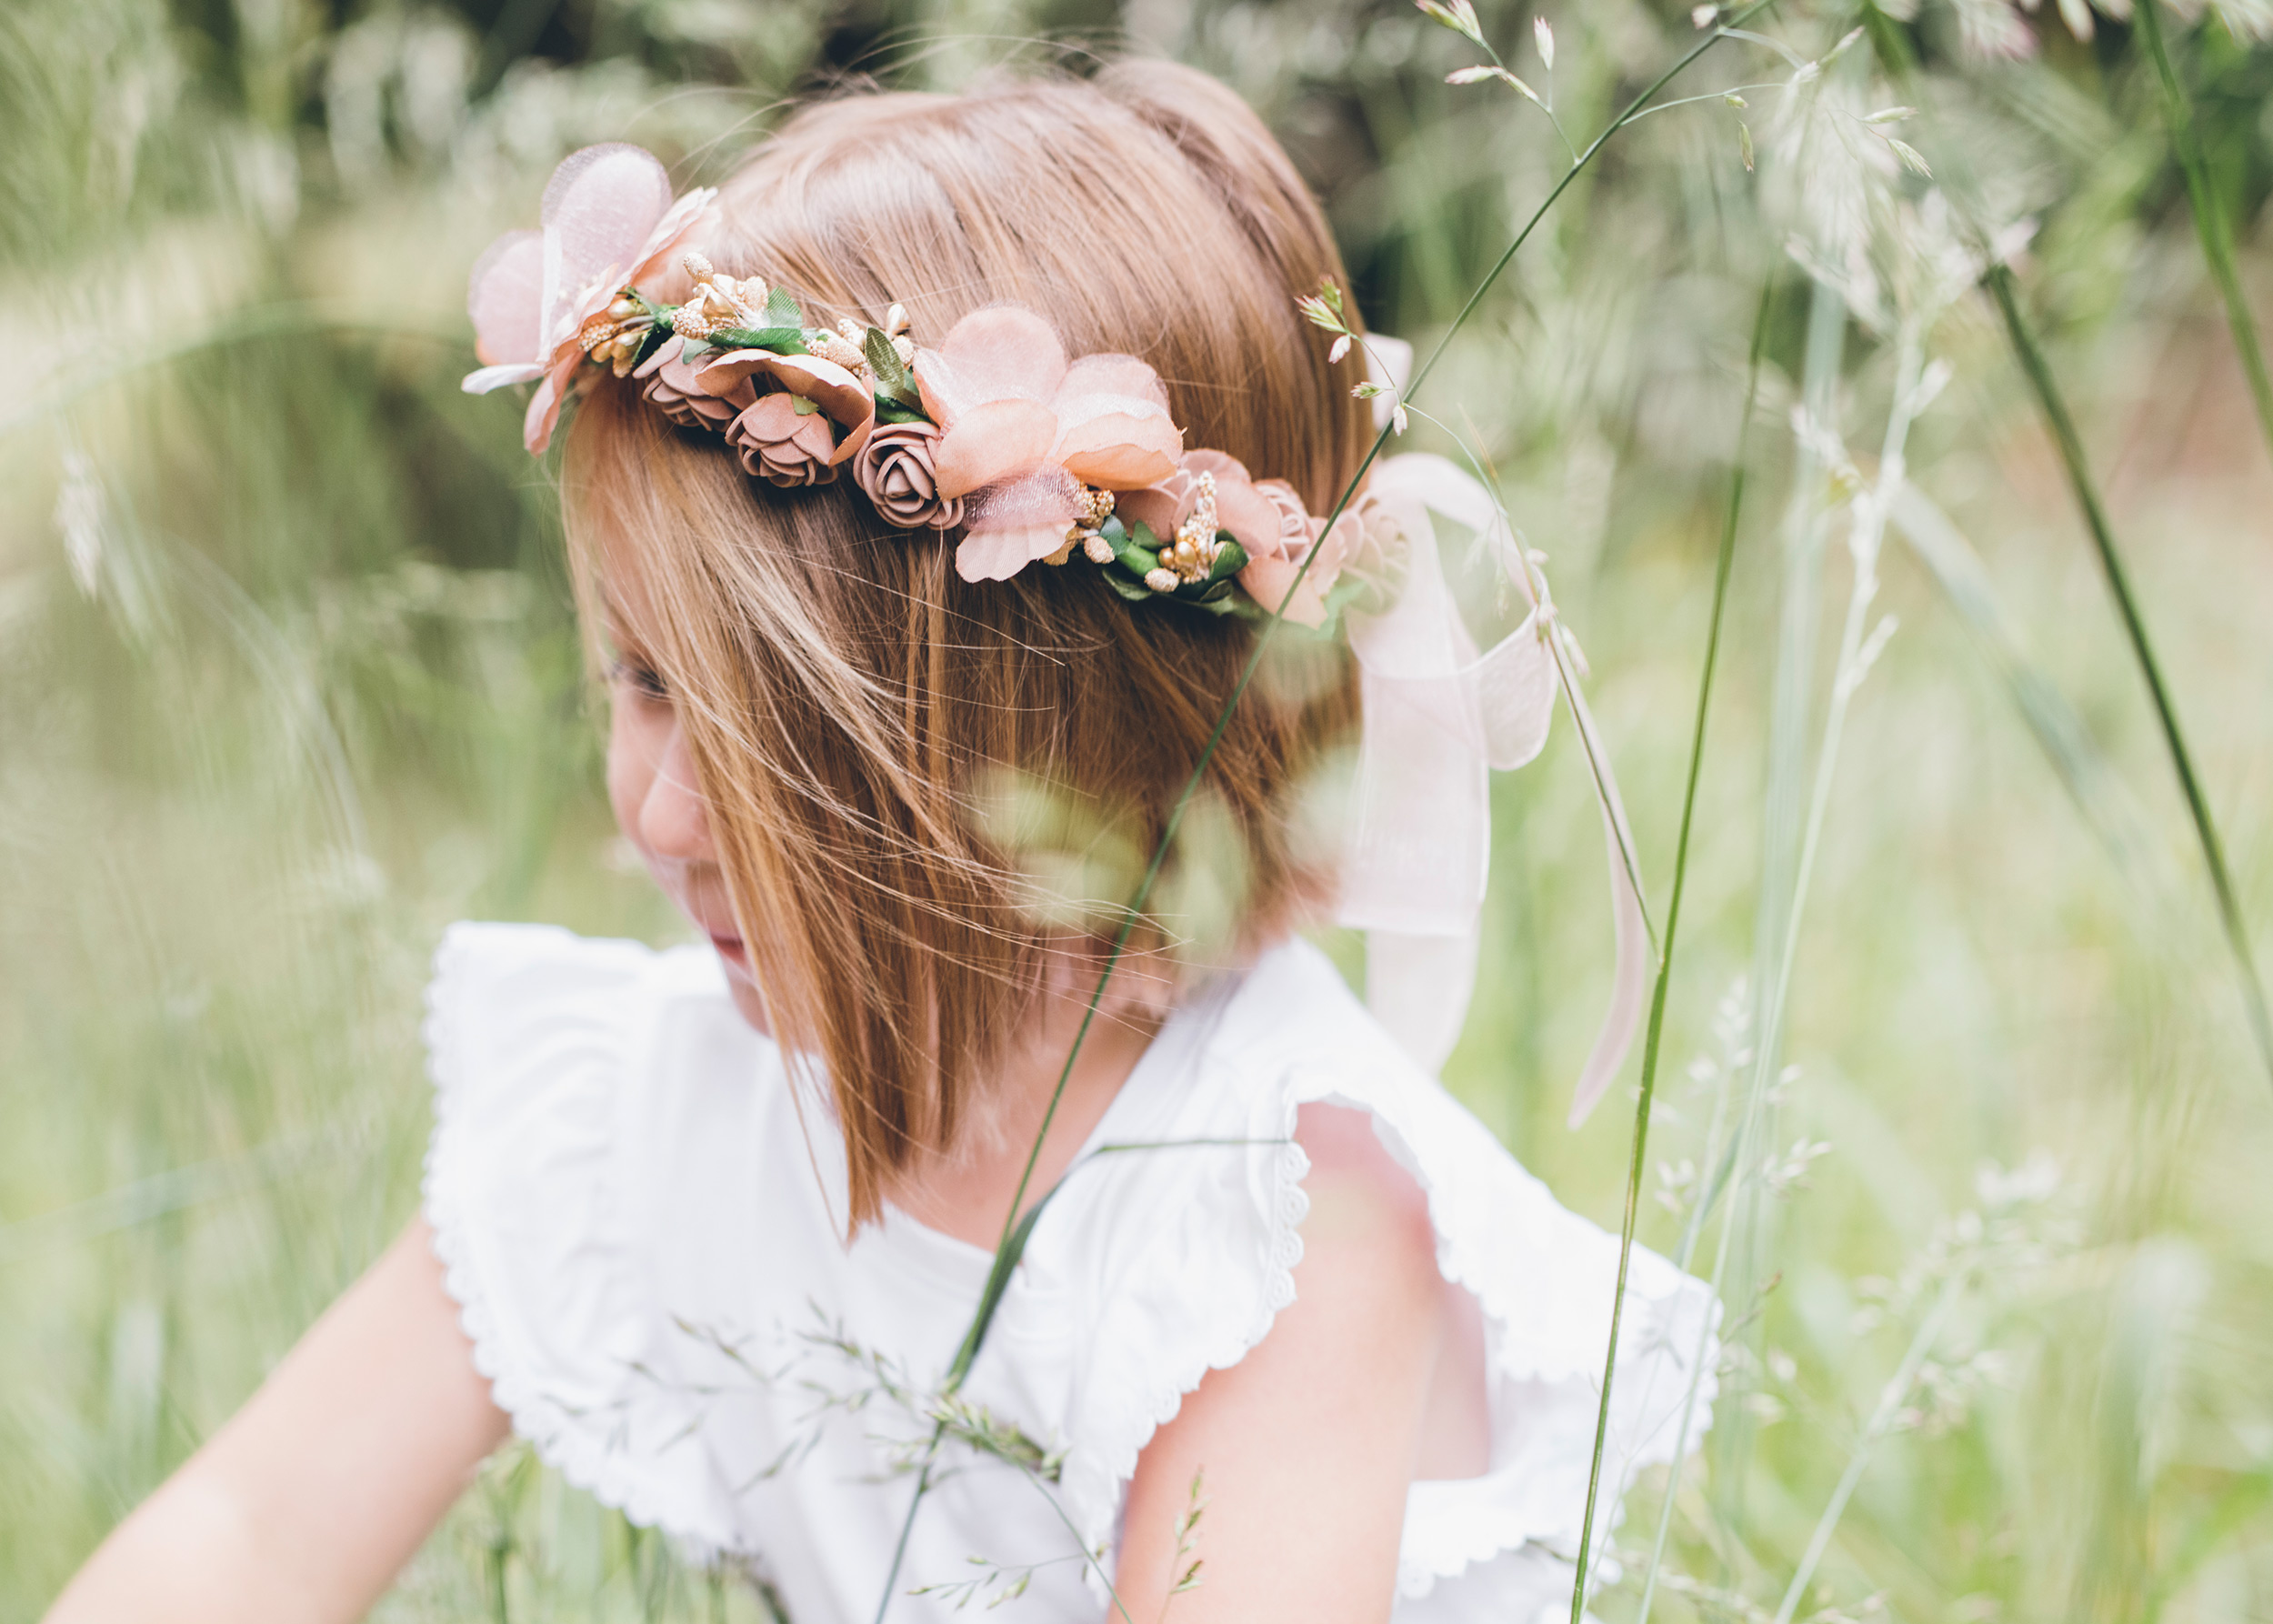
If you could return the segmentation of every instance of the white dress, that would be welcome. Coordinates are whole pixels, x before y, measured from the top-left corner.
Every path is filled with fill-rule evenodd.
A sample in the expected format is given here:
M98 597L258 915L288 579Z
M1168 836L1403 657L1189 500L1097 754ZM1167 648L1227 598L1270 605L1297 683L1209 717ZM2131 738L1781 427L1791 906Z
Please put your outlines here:
M438 1115L426 1175L426 1212L480 1369L519 1433L570 1480L705 1558L739 1559L773 1587L795 1624L869 1624L876 1616L936 1410L934 1396L979 1298L989 1255L891 1211L847 1245L841 1145L826 1108L796 1098L777 1049L737 1018L712 952L581 938L548 926L457 925L438 951L426 1029ZM888 1619L906 1624L973 1612L1025 1580L1003 1613L1042 1620L1100 1620L1126 1485L1144 1444L1211 1368L1235 1365L1293 1298L1307 1160L1290 1138L1298 1104L1320 1100L1370 1109L1383 1141L1426 1188L1445 1278L1476 1292L1486 1317L1492 1440L1485 1476L1412 1484L1402 1538L1395 1618L1402 1624L1525 1620L1567 1611L1617 1258L1616 1238L1564 1210L1441 1086L1405 1060L1315 948L1289 944L1187 1000L1150 1046L1037 1225L962 1393L1000 1447L944 1444L907 1543ZM1713 1305L1704 1286L1642 1249L1634 1253L1605 1471L1612 1489L1673 1452L1693 1357L1706 1348L1701 1399L1710 1399ZM1103 1150L1197 1139L1234 1143Z

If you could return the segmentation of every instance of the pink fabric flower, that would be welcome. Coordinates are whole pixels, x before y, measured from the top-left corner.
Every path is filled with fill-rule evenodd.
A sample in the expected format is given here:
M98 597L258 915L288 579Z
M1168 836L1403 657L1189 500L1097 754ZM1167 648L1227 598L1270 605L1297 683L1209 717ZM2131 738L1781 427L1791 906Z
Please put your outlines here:
M819 447L820 460L832 471L858 454L875 426L874 400L866 383L841 366L816 356L784 356L755 348L727 351L696 367L696 386L715 396L732 399L745 390L757 390L756 405L763 406L773 391L806 398L820 409L802 419L832 442L824 447L809 434L802 444Z
M861 487L888 523L902 528L951 529L963 520L963 499L945 497L939 494L936 467L939 432L932 424L909 422L876 426L853 462L854 474Z
M1068 362L1062 343L1050 324L1024 306L1001 305L973 312L954 325L938 348L919 350L913 366L925 410L943 430L934 467L942 498L972 497L966 514L966 536L956 556L965 580L1007 579L1026 564L1063 549L1067 531L1082 516L1081 486L1133 491L1173 476L1183 438L1168 416L1166 392L1152 367L1129 356L1105 354Z
M828 419L817 408L800 415L796 396L778 391L761 396L729 425L725 436L728 446L737 452L745 470L778 486L794 487L831 483L840 471L833 460L834 445Z
M643 397L661 409L671 421L686 428L705 427L721 435L742 411L756 403L756 390L748 385L723 397L712 395L700 386L700 364L680 360L686 340L676 336L666 340L631 376L643 383Z
M1326 618L1325 597L1340 571L1357 530L1354 517L1346 512L1298 586L1295 578L1319 537L1322 524L1309 516L1290 484L1277 478L1255 481L1242 463L1218 451L1200 450L1186 454L1172 476L1148 488L1119 496L1115 511L1127 526L1143 521L1161 542L1170 542L1196 506L1199 473L1214 476L1218 528L1230 534L1249 556L1238 577L1244 590L1267 610L1277 610L1284 602L1286 618L1316 627Z
M673 201L668 175L652 154L618 142L581 149L558 165L545 192L541 230L511 232L498 238L476 263L470 280L468 311L476 333L476 355L486 365L463 381L466 392L480 394L506 385L541 379L525 417L525 445L536 455L547 446L565 392L583 356L576 337L586 319L606 308L620 289L667 274L671 256L710 221L715 189L702 187Z

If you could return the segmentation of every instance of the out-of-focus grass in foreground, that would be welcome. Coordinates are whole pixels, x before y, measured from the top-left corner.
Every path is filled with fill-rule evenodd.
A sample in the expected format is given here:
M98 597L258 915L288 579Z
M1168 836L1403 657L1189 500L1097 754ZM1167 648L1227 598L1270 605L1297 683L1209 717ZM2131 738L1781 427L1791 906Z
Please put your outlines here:
M1427 339L1568 160L1551 129L1494 87L1442 85L1472 54L1402 4L887 3L732 7L684 0L324 10L254 4L24 0L0 25L0 1619L32 1619L110 1524L213 1429L411 1212L427 1115L416 1034L426 953L451 917L530 917L664 940L676 928L608 827L547 486L519 451L511 407L464 398L463 273L492 234L528 221L552 162L586 141L640 139L694 178L723 174L789 93L851 70L943 88L1041 53L1026 36L1127 38L1221 72L1266 111L1327 200L1373 323ZM1642 1238L1672 1250L1707 1180L1721 1080L1769 1071L1758 1136L1692 1259L1722 1266L1736 1336L1710 1449L1677 1486L1655 1618L1768 1617L1858 1449L1868 1454L1797 1616L2247 1620L2273 1609L2273 1122L2151 720L2058 473L1987 305L1962 292L1922 339L1951 379L1901 444L1911 482L1885 521L1871 614L1899 624L1847 696L1777 1051L1763 1061L1748 1028L1799 828L1847 608L1855 495L1881 482L1899 321L1867 322L1858 264L1899 303L1884 243L1926 241L1929 187L1878 143L1867 51L1824 75L1833 112L1807 125L1775 50L1728 46L1678 93L1736 92L1643 120L1571 194L1452 356L1432 413L1476 439L1582 641L1655 897L1666 886L1747 337L1761 283L1780 276L1668 1023ZM2273 479L2153 109L2158 90L2125 34L1970 1L1906 22L1941 99L1917 148L1959 143L1996 218L2038 224L2019 265L2124 536L2260 944L2272 914ZM1615 1219L1631 1100L1617 1090L1577 1136L1560 1124L1609 970L1598 820L1567 727L1538 765L1503 783L1485 973L1452 1083L1572 1205ZM379 1613L388 1619L756 1618L763 1612L510 1451L490 1469ZM2266 182L2273 53L2166 18L2259 309L2272 266L2249 246ZM1681 49L1687 18L1615 3L1555 13L1556 71L1516 53L1528 13L1487 5L1485 31L1577 131ZM1600 1614L1632 1616L1665 1484L1637 1493ZM1770 29L1802 61L1821 60L1854 16L1799 6ZM1790 429L1802 396L1838 441Z

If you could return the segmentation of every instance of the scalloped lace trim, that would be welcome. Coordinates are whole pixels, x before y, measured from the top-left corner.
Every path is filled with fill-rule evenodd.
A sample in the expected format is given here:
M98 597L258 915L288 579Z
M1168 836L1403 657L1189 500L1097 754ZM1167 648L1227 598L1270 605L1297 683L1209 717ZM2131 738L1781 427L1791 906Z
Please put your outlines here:
M567 1481L639 1526L658 1529L706 1562L734 1551L738 1544L725 1529L694 1528L626 1468L627 1456L573 1425L573 1418L544 1393L536 1375L512 1360L494 1308L464 1244L466 1220L457 1205L454 1174L461 1138L453 1131L471 1082L460 1074L465 1016L458 1003L471 955L465 933L456 926L447 930L434 957L434 974L425 992L422 1028L427 1075L435 1095L435 1123L422 1167L422 1206L447 1293L460 1308L460 1325L472 1345L474 1368L490 1382L493 1402L509 1417L514 1431Z
M1293 1138L1300 1105L1340 1099L1366 1111L1407 1146L1412 1175L1421 1185L1437 1234L1438 1269L1447 1282L1469 1291L1504 1332L1492 1365L1496 1378L1562 1382L1587 1378L1589 1368L1577 1348L1558 1363L1536 1336L1512 1346L1513 1314L1477 1266L1476 1248L1458 1238L1467 1224L1441 1180L1424 1167L1413 1137L1381 1101L1337 1086L1339 1079L1320 1078L1291 1085L1284 1095L1284 1143L1274 1158L1267 1256L1256 1310L1209 1341L1202 1352L1157 1364L1140 1396L1107 1418L1088 1472L1068 1471L1067 1487L1085 1540L1093 1549L1114 1540L1121 1497L1144 1448L1211 1369L1228 1368L1261 1342L1280 1311L1296 1298L1293 1273L1305 1253L1298 1228L1310 1208L1303 1185L1310 1159ZM1397 1590L1406 1600L1426 1597L1437 1584L1497 1555L1529 1546L1561 1561L1569 1559L1540 1538L1543 1530L1511 1525L1499 1507L1477 1505L1465 1539L1442 1539L1425 1559L1401 1550ZM1684 1273L1673 1293L1650 1295L1637 1280L1627 1282L1628 1302L1645 1312L1627 1316L1627 1345L1643 1358L1635 1333L1667 1325L1667 1303L1705 1285ZM1672 1439L1662 1430L1626 1456L1627 1474L1670 1457ZM1708 1369L1701 1385L1690 1445L1707 1427L1716 1385ZM1495 1474L1471 1479L1479 1496ZM1106 1593L1091 1573L1091 1587L1102 1603ZM1631 1378L1633 1368L1622 1358L1620 1374Z

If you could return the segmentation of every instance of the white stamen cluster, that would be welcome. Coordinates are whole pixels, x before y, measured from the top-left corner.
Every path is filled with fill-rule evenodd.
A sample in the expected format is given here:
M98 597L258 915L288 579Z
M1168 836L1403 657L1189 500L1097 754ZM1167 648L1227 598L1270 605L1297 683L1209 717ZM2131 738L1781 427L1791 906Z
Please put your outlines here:
M866 326L849 317L839 321L836 330L820 329L809 336L808 344L813 353L874 384L873 371L865 354ZM908 335L909 321L904 306L896 302L890 306L882 327L903 366L913 364L916 347Z
M1116 556L1112 545L1102 536L1100 527L1115 511L1115 496L1111 491L1084 487L1080 493L1082 513L1066 533L1066 548L1062 550L1060 556L1069 556L1072 546L1078 545L1091 562L1100 565L1110 564Z
M725 327L761 327L769 291L761 278L738 279L717 271L705 255L691 251L681 263L696 285L696 293L672 313L671 325L677 336L691 340L703 340Z

